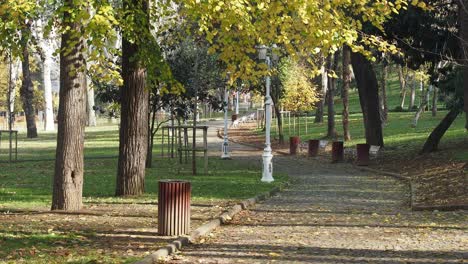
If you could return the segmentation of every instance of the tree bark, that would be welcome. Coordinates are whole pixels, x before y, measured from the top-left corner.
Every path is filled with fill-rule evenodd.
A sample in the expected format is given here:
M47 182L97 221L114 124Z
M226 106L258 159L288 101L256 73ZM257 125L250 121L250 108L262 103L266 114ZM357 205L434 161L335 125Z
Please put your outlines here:
M327 105L327 137L330 138L335 138L337 135L335 124L334 98L334 94L335 88L336 83L335 78L329 76L328 79ZM336 72L337 68L338 61L339 55L338 57L338 52L335 52L335 54L328 56L327 61L327 68L335 72Z
M81 32L83 23L79 22L74 22L69 13L64 11L64 27L71 28L62 34L61 50L60 55L60 100L58 116L58 127L55 169L53 187L52 210L79 210L82 206L82 194L84 163L83 158L85 117L86 111L86 60L83 52L86 48L85 40L81 36L77 38L77 32ZM64 4L71 8L78 8L73 0L67 0Z
M437 87L433 87L432 107L431 111L432 109L432 115L434 118L437 114L437 105L438 93L438 89Z
M8 117L8 129L11 130L13 129L15 120L15 108L16 82L18 78L19 74L19 63L15 60L12 59L10 54L9 67L9 74L8 93L7 97L8 97L7 107L8 107L7 111Z
M40 18L37 23L38 24L37 31L37 36L39 44L42 54L42 79L44 90L44 111L45 115L44 122L44 131L55 131L54 119L53 102L52 88L51 73L51 69L53 61L53 56L54 48L51 41L43 37L44 22Z
M427 153L432 152L438 149L438 146L441 139L445 133L451 125L455 120L460 112L458 109L453 109L448 112L448 113L435 129L432 132L426 141L421 152L422 153Z
M116 192L116 196L120 196L139 195L144 193L145 183L145 167L148 144L148 107L149 93L146 87L146 70L141 64L137 57L140 51L140 46L136 43L124 37L122 43L122 76L124 83L121 89L121 119L119 139L119 153L117 177ZM148 11L148 6L146 1L128 0L124 2L124 9L131 11L135 8L140 9L145 15ZM126 34L133 34L129 32Z
M37 130L35 118L36 116L33 102L34 98L34 89L31 77L30 68L28 43L27 39L31 36L30 24L26 24L26 28L22 32L22 39L23 44L22 51L22 75L23 73L22 84L20 90L23 108L26 117L27 133L27 138L37 138Z
M410 111L412 111L413 110L415 105L416 91L416 81L413 80L411 87L410 96L410 103L408 109Z
M343 88L342 92L343 110L343 136L345 141L351 140L351 136L349 128L349 92L351 80L351 72L350 68L351 60L351 50L349 46L344 45L343 48Z
M460 31L461 47L462 53L463 75L464 100L464 104L463 109L465 113L465 127L468 131L468 13L467 15L468 0L461 0L459 3L459 11Z
M398 67L399 78L400 86L400 101L401 99L400 106L402 110L404 107L406 97L407 89L407 85L406 78L403 72L403 68L400 64Z
M380 116L379 103L378 84L375 72L370 62L360 53L351 53L351 62L353 67L358 88L360 101L364 119L365 132L366 138L366 143L371 145L384 146L382 128L382 124Z
M314 122L317 123L322 123L323 121L324 112L325 106L325 99L327 94L328 86L328 73L324 63L321 68L321 98L317 105L317 108Z
M428 104L428 95L430 94L431 90L429 87L424 93L424 91L422 92L423 96L422 101L417 111L413 120L412 127L416 127L417 125L417 123L421 115L424 111L426 107Z

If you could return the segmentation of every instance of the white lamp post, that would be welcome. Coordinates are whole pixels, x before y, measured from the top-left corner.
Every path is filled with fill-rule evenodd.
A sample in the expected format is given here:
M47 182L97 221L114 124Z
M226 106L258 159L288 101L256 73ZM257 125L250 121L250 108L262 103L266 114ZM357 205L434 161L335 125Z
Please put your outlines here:
M267 74L266 79L265 109L266 126L265 129L265 146L264 151L262 155L263 161L263 165L262 182L273 182L274 180L272 175L273 171L273 166L272 161L273 157L272 152L270 138L271 123L272 111L272 100L270 94L271 78ZM269 71L271 68L271 62L270 55L267 50L272 50L264 45L261 46L257 47L259 55L259 60L265 60ZM272 46L273 49L277 46ZM271 54L271 55L275 56L275 54Z
M229 79L229 72L227 76L226 85L224 91L224 105L223 103L224 109L224 134L222 148L222 153L221 158L224 159L230 159L230 156L228 146L228 107L227 109L228 101L228 87L227 83Z

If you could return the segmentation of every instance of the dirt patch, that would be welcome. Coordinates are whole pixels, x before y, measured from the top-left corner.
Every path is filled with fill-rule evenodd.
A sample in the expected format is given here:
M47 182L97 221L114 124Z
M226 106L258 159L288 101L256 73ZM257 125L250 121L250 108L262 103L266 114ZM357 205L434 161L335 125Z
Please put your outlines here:
M6 260L6 263L62 263L66 262L107 263L121 263L141 259L175 238L158 236L157 227L157 203L127 204L95 204L87 204L82 211L71 213L56 213L45 210L15 212L3 211L0 215L0 260ZM192 229L208 221L220 214L229 204L222 202L204 203L198 202L192 204L192 212L191 223Z

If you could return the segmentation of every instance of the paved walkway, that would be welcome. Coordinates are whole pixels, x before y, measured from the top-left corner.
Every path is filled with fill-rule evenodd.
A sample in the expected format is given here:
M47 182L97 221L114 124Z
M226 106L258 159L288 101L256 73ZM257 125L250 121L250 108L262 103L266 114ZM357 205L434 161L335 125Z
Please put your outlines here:
M451 212L413 212L409 210L408 188L405 184L389 177L361 172L346 164L331 164L327 161L278 156L274 157L275 173L288 173L292 183L285 191L263 203L240 214L229 224L218 229L209 237L183 250L180 255L173 258L169 263L461 263L468 258L467 214L463 211ZM260 151L230 143L234 158L250 160L259 158Z

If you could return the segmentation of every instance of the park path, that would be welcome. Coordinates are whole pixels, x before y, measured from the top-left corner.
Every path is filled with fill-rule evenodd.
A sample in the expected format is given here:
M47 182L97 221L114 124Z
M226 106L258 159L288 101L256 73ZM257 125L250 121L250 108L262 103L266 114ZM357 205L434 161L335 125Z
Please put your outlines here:
M240 213L227 225L221 227L208 237L186 248L182 252L171 259L168 263L463 263L468 257L467 215L465 211L447 212L413 212L409 209L408 188L406 184L389 177L358 171L348 164L332 164L324 160L298 158L276 155L274 159L274 174L285 173L289 175L291 183L284 191L266 201ZM260 160L260 151L248 147L230 143L233 159ZM213 146L221 141L210 137Z

